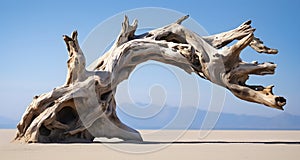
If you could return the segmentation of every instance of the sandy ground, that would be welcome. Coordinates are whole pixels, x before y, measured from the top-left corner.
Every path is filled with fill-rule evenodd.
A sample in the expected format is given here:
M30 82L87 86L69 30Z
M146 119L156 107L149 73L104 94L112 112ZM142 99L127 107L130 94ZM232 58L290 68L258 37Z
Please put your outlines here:
M94 159L131 159L173 159L202 159L206 160L213 159L273 159L271 160L280 159L299 159L300 155L300 131L213 131L209 133L206 131L152 131L146 130L141 132L145 142L141 144L120 142L116 139L109 140L105 139L98 139L106 142L104 143L82 144L78 143L68 144L22 144L10 143L15 133L15 130L0 130L0 160L21 159L39 160L68 159L79 159L83 160Z

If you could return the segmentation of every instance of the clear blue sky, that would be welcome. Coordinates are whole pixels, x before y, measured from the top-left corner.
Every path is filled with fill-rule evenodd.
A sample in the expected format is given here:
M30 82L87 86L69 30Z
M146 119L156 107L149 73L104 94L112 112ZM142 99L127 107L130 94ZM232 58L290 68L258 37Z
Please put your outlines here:
M183 1L116 1L112 0L105 2L87 1L21 1L7 0L1 1L0 10L0 42L1 50L0 57L1 61L0 66L1 77L0 82L0 115L18 120L34 96L50 91L51 89L64 83L66 72L67 51L61 36L65 34L70 34L74 29L78 29L80 42L100 23L112 16L126 10L142 7L160 7L172 9L189 15L198 22L211 34L232 29L246 20L251 19L254 27L258 29L254 33L270 46L279 49L279 55L263 55L256 53L250 49L245 50L242 55L243 59L247 61L272 61L278 64L276 74L271 76L252 78L251 82L264 85L275 84L275 93L286 97L288 101L284 112L300 115L299 102L300 97L298 91L300 90L299 83L300 77L298 68L300 68L299 55L300 20L299 16L300 1L266 1L256 0L248 1L191 1L187 0ZM282 112L261 105L253 104L239 100L227 92L224 108L225 112L244 114L254 114L266 116L274 115ZM171 88L167 86L175 82L169 82L169 76L164 80L153 78L153 81L137 84L146 88L153 83L166 84L166 89ZM175 98L169 98L166 103L172 104ZM203 86L210 84L199 78ZM157 76L169 74L162 70ZM141 92L141 97L138 101L146 99ZM140 93L141 89L132 92ZM133 82L140 82L133 78ZM202 105L208 103L203 101ZM145 91L146 96L149 91Z

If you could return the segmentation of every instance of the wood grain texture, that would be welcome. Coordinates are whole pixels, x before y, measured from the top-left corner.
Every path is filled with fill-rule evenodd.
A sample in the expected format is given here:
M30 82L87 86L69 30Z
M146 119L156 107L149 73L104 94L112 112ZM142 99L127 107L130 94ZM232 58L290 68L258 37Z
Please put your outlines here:
M115 92L119 83L127 79L136 66L149 60L153 60L176 66L188 73L194 73L207 80L226 88L240 99L261 104L278 109L282 109L286 102L285 98L274 95L272 90L273 86L266 87L257 85L249 85L245 83L251 74L259 75L274 74L276 64L268 62L262 63L254 62L250 63L242 61L240 57L240 53L245 47L249 46L259 53L276 54L278 51L265 46L262 41L254 36L255 29L251 27L251 21L247 21L235 29L210 36L202 37L181 25L181 23L189 16L184 16L172 24L153 30L141 35L135 35L138 23L136 19L131 26L127 17L125 16L120 33L112 47L102 56L98 59L94 69L90 71L86 70L86 64L84 54L80 47L77 38L78 34L75 30L70 36L64 35L63 38L67 46L69 57L67 64L68 70L66 81L64 85L56 88L49 92L35 97L32 102L28 107L17 127L17 133L14 141L27 143L36 142L92 142L95 137L106 137L110 138L115 137L126 140L143 141L139 132L122 123L116 114ZM228 46L233 40L238 40L234 45Z

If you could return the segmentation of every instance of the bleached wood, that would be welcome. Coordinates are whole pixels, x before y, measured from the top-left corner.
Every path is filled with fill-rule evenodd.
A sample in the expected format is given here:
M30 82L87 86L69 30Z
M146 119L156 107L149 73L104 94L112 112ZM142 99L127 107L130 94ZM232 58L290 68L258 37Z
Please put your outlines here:
M66 44L69 55L68 66L68 70L66 82L63 86L58 87L47 93L35 96L31 104L29 105L17 127L18 131L14 141L28 142L92 142L95 137L106 137L110 138L115 137L127 140L143 141L139 132L122 123L116 114L115 92L119 83L128 78L130 74L137 65L149 60L153 60L176 66L182 69L188 73L195 73L201 77L226 88L239 98L248 101L263 104L270 107L281 109L287 101L282 97L274 95L272 90L273 86L264 87L259 85L247 85L246 82L251 74L261 75L270 74L274 74L276 65L268 62L264 63L254 62L250 63L242 61L240 57L240 53L245 47L250 46L257 52L271 54L276 54L278 51L265 46L262 41L254 36L255 29L251 27L251 21L247 21L235 29L225 32L209 36L202 37L181 25L181 23L189 16L185 16L173 23L164 27L156 29L142 35L134 35L137 28L137 20L135 20L131 26L127 17L125 16L121 31L111 49L98 59L93 71L86 71L85 58L77 39L78 34L75 30L70 37L64 35L63 38ZM233 40L239 40L234 45L228 46Z

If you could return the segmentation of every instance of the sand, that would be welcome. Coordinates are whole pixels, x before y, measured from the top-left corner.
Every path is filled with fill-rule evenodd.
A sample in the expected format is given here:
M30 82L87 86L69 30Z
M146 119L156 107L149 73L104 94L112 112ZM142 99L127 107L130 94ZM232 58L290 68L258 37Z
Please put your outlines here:
M205 160L214 159L273 159L271 160L280 159L299 159L300 155L300 131L212 131L208 135L206 131L185 131L165 131L159 130L155 131L147 130L141 131L143 137L145 142L141 144L135 143L127 143L121 142L117 139L107 140L109 139L96 139L104 141L106 143L79 144L81 143L63 144L20 144L10 143L15 133L15 130L0 130L0 160L23 159L38 160L79 159L83 160L94 159L131 159L173 159L179 159L183 160L188 159L201 159Z

